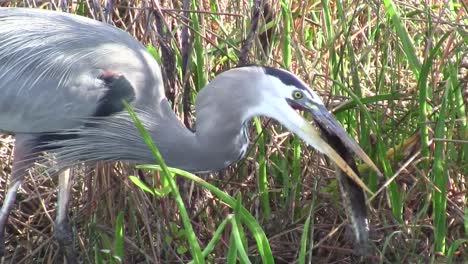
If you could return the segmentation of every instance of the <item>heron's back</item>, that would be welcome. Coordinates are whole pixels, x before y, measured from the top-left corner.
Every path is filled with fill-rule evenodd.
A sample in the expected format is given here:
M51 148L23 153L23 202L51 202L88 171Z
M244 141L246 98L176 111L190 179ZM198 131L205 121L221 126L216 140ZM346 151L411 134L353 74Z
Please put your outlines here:
M0 130L16 133L37 133L72 128L80 124L81 119L91 117L95 113L100 101L105 94L108 88L100 77L106 72L121 74L130 82L135 91L135 104L141 107L152 107L157 105L164 96L159 66L141 44L124 31L103 23L82 17L59 12L30 9L0 8Z

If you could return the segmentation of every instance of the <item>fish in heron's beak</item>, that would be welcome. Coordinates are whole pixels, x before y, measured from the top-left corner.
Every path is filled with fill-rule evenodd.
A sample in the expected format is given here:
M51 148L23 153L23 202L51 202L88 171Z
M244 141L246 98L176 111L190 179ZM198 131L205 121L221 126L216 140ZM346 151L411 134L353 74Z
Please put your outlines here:
M351 165L346 161L346 157L341 157L339 148L346 148L351 154L355 154L374 170L380 176L382 175L376 166L362 149L348 134L333 116L328 111L323 105L314 103L304 98L303 100L297 101L287 100L291 107L311 113L313 119L315 124L313 125L305 120L300 126L298 134L310 145L326 155L353 181L361 188L372 194L372 193L357 174L357 171L350 168L356 164ZM340 141L341 145L337 145L330 141L332 139Z
M334 162L338 168L336 175L338 184L340 188L344 206L356 237L357 243L356 249L359 255L366 255L369 251L369 226L367 214L365 198L363 190L372 193L359 177L357 167L353 155L354 154L360 158L380 175L380 172L372 161L362 149L348 134L332 115L328 111L323 105L312 102L305 98L299 101L287 100L291 107L305 111L310 112L315 124L311 125L305 120L300 127L302 138L311 145L328 156Z

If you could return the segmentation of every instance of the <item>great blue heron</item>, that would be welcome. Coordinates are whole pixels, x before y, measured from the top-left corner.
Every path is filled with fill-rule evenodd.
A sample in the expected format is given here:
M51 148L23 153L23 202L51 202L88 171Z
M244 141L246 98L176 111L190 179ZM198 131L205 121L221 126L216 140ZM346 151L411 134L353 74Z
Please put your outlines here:
M9 188L0 213L0 247L4 245L4 230L6 222L25 172L39 157L42 151L54 152L60 167L68 166L76 162L103 160L122 160L142 162L153 162L153 157L147 149L123 105L122 100L129 102L152 137L168 165L194 172L203 172L223 169L243 157L248 142L246 125L251 118L259 115L273 118L313 147L325 154L348 176L343 178L342 190L350 209L348 213L359 243L366 243L368 226L362 184L357 176L357 170L351 154L355 154L377 171L376 167L360 147L343 129L327 110L322 101L302 80L287 71L264 66L250 66L231 69L215 77L198 95L196 102L196 132L189 131L172 111L163 91L163 82L158 64L141 44L124 31L103 23L79 16L58 12L29 9L0 8L0 130L14 134L16 138L13 166L10 178ZM55 234L61 245L67 242L65 205L68 201L67 188L59 191L59 207L55 224ZM313 126L298 113L297 109L312 113Z

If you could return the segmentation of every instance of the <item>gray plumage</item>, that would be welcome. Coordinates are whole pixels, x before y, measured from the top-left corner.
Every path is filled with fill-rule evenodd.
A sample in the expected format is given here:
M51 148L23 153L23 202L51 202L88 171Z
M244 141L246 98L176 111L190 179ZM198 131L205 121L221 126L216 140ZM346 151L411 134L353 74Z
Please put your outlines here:
M227 104L219 94L230 93L226 99L242 100L239 105L253 104L242 95L248 93L242 89L253 87L242 85L240 75L259 75L252 78L261 80L263 72L255 67L236 70L218 86L215 79L212 84L217 86L217 94L200 96L195 109L206 107L206 111L197 112L197 125L203 133L194 134L185 128L171 110L163 91L160 68L142 45L126 33L111 26L92 20L57 12L46 12L28 9L4 9L0 14L2 40L0 44L0 78L2 82L0 104L0 130L16 133L36 133L53 132L78 134L76 139L50 143L55 147L63 147L57 154L68 162L88 160L128 160L146 162L153 161L127 113L121 111L110 118L100 119L95 117L96 107L108 88L99 77L107 70L124 75L136 93L134 101L130 102L135 108L147 129L154 134L155 141L169 165L192 171L206 171L224 168L239 157L240 152L223 149L231 139L235 145L243 146L247 143L243 137L239 137L239 130L242 126L242 114L247 108L225 109L234 104ZM76 129L87 121L98 125L81 130ZM212 112L219 111L230 114L215 120ZM217 138L217 131L225 129L227 137ZM240 89L227 91L232 80ZM19 35L15 29L20 28L27 33ZM28 106L19 108L18 105Z

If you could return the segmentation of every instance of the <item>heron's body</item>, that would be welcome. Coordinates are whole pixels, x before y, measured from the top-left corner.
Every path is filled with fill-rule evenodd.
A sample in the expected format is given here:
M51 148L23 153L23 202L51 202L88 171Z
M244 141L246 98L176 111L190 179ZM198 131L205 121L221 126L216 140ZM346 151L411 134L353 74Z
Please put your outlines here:
M244 155L248 140L245 124L254 116L262 115L274 118L303 139L310 145L329 156L349 176L357 174L353 160L342 153L354 152L367 163L374 165L367 156L328 113L319 97L303 82L289 72L268 67L252 66L229 70L217 76L199 93L196 102L196 133L186 129L172 111L164 93L160 68L144 46L120 29L89 19L63 13L38 10L0 8L0 131L16 134L15 157L11 178L12 186L4 202L0 216L0 244L3 237L3 227L26 169L38 156L38 151L50 150L55 152L60 165L70 165L77 161L96 160L124 160L154 162L123 105L122 100L129 102L152 137L168 165L195 172L219 170L236 161ZM351 220L361 226L355 227L357 240L367 241L367 223L362 190L356 185L350 185L357 195L351 203L357 211ZM321 132L304 120L293 108L299 108L311 112ZM339 141L331 146L320 136L322 132ZM335 151L336 146L341 146L345 151Z
M132 137L139 137L138 133L123 107L111 107L102 102L126 99L139 111L148 129L156 134L155 141L170 165L192 171L207 171L220 169L239 159L241 152L239 148L232 148L232 145L246 146L247 142L240 130L242 126L241 113L235 109L223 112L232 113L223 120L214 120L212 113L198 118L199 122L216 122L213 128L232 131L231 135L223 136L222 143L211 136L209 131L198 136L185 128L172 111L164 94L159 66L142 45L127 33L109 25L85 18L57 12L47 12L31 9L3 9L0 13L0 81L0 130L16 134L27 134L37 138L36 146L46 143L39 140L51 138L42 135L78 128L96 118L105 118L106 127L100 123L85 131L80 131L79 138L66 142L75 144L70 151L64 150L69 161L78 158L90 160L128 160L150 162L151 156L143 142ZM123 75L131 86L123 87L108 86L101 76L106 73ZM234 91L225 91L233 94L231 98L243 98L236 93L243 93L242 88ZM219 108L225 108L230 105L220 101ZM19 35L15 29L20 28L26 33ZM122 133L122 129L129 129L128 133ZM173 138L173 141L157 140ZM226 140L231 140L233 144L227 144ZM87 156L79 154L81 149ZM114 149L113 153L107 150ZM205 150L212 149L211 153Z

